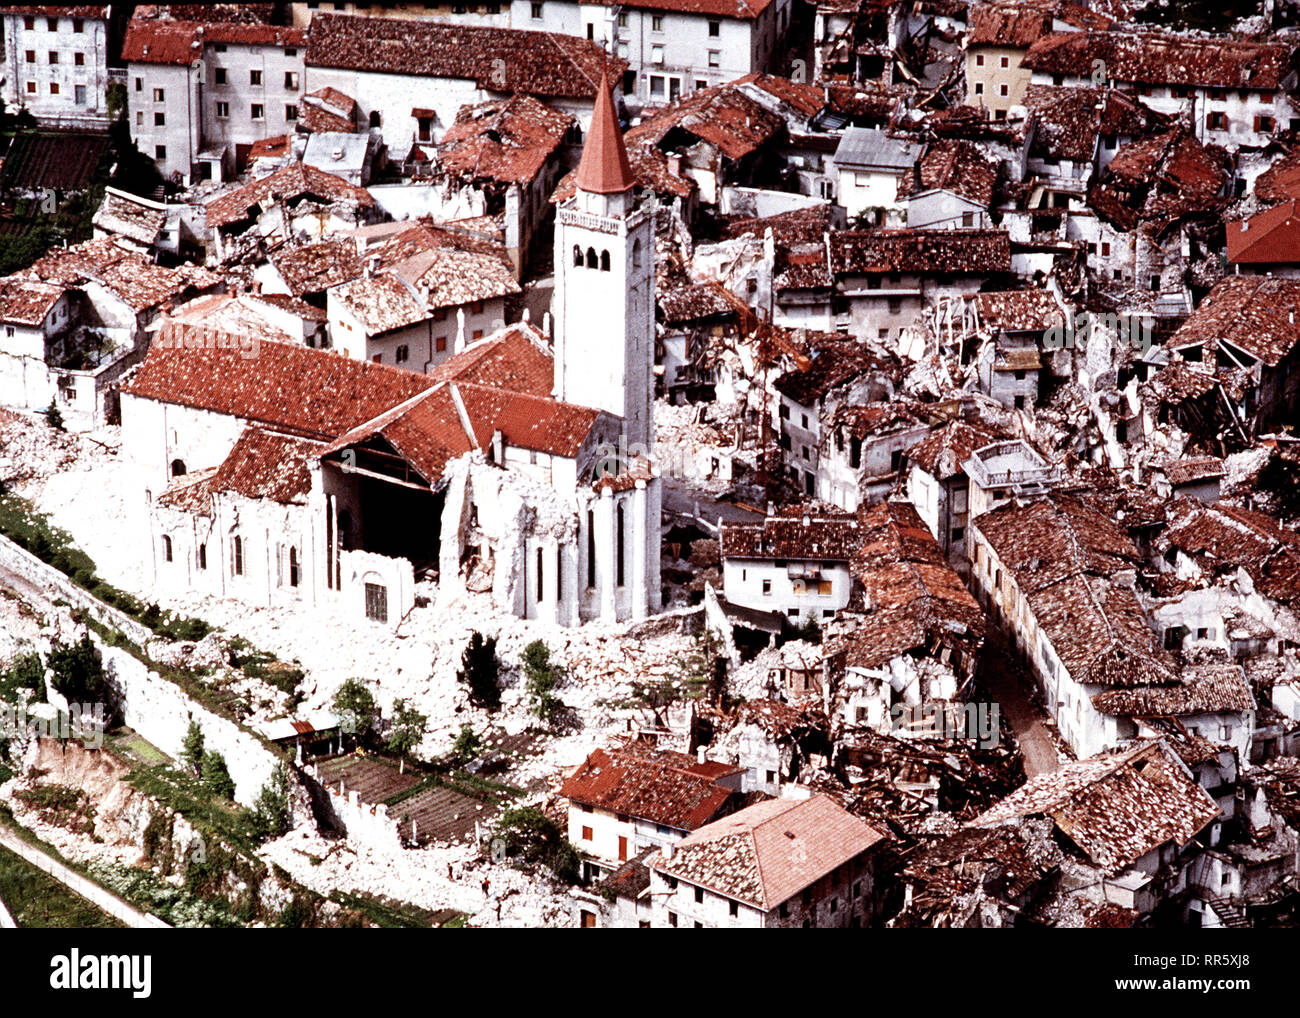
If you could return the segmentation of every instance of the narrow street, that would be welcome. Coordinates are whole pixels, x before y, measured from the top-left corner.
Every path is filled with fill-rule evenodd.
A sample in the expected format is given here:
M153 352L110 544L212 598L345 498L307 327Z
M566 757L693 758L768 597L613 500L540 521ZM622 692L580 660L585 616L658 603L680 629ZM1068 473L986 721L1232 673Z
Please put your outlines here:
M979 666L979 680L990 696L997 701L1008 726L1017 739L1027 778L1056 770L1061 762L1054 739L1046 725L1047 719L1035 698L1032 680L1025 670L1014 647L1000 629L990 628Z

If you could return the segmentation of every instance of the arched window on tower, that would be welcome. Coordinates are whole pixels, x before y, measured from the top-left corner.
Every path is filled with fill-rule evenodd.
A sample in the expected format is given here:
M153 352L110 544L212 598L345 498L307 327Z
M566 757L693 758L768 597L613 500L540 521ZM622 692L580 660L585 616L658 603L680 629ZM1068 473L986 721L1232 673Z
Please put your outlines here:
M593 269L597 268L597 256L594 248L588 248L586 255L586 267Z
M369 115L369 126L372 128L378 128L382 126L381 121L381 116L380 112L376 110L372 110Z
M174 459L171 464L171 475L174 477L185 475L187 471L183 460L179 459Z
M579 245L575 245L573 249L573 265L576 267L582 267L583 263L583 254Z
M642 247L640 239L635 239L632 250L632 267L639 270L642 266Z
M601 252L600 259L600 271L610 271L611 264L609 250L605 250Z

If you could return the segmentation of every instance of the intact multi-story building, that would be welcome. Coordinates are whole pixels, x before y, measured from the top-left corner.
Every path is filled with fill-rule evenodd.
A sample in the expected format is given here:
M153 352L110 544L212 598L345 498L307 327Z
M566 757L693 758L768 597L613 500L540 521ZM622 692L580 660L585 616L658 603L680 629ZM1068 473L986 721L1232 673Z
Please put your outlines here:
M12 6L0 10L0 55L3 61L0 95L9 110L25 109L43 124L67 126L107 126L109 119L107 100L109 39L109 8L105 6Z

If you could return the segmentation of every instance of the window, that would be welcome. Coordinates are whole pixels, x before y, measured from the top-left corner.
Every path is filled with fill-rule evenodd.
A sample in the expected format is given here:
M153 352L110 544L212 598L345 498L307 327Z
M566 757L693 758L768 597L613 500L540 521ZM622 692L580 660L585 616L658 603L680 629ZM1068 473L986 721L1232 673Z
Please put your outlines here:
M711 68L718 68L720 65L720 51L714 50L708 50L708 66Z
M1218 111L1207 114L1207 128L1213 130L1219 130L1226 129L1228 124L1227 117L1224 112Z
M765 596L771 596L771 580L766 579L762 581L762 594Z
M28 63L36 63L36 55L34 50L29 50L25 52L25 61Z
M76 52L74 55L74 66L84 66L85 58L85 54L81 52Z
M225 68L214 68L214 81L216 85L223 86L227 84L227 72Z
M1009 58L1006 56L1000 56L1000 67L1005 68L1009 68Z
M729 903L729 914L732 918L738 916L738 903L733 901Z
M155 158L158 160L165 160L167 156L166 145L157 145L155 148Z
M207 570L207 563L206 544L200 544L198 550L198 568L201 570Z
M531 5L531 18L534 20L541 20L543 16L543 4L540 2L533 2Z
M173 548L171 536L164 535L162 539L164 556L166 562L173 562Z
M143 126L143 111L136 111L135 120L136 126L139 127Z
M716 20L710 20L708 23L708 35L711 37L720 37L720 21Z
M364 588L366 612L366 618L382 623L388 622L387 597L387 591L385 585L372 583L365 583Z
M58 51L48 51L48 62L52 65L57 65L59 62L59 55Z
M297 119L298 110L296 104L286 104L285 109L285 120L290 122L298 120Z
M1101 254L1104 258L1110 255L1110 246L1109 242L1102 242L1100 246L1101 250Z
M432 118L426 117L417 118L418 139L423 142L431 141L431 136Z
M58 28L58 19L55 17L49 17L46 19L47 29L52 32L57 32Z
M244 572L244 554L242 537L237 535L233 538L232 551L232 575L242 576Z
M1254 119L1254 129L1256 132L1269 133L1273 131L1274 127L1274 121L1273 117L1265 115L1257 115Z
M225 119L229 117L229 103L224 101L217 101L215 105L216 111L216 117L219 119Z
M135 77L135 91L139 92L143 90L143 80L139 77Z
M37 83L33 81L27 81L26 84L26 93L33 94L37 92Z
M676 913L670 911L668 914L668 922L670 927L676 928L678 925L678 918Z
M445 352L447 348L447 336L443 335L435 338L435 352Z
M154 115L154 126L158 127L165 126L165 114L161 112L156 112Z
M663 75L651 75L649 80L650 84L649 93L651 97L661 97L664 95L665 81ZM660 51L660 57L662 57L662 47L656 46L652 49Z
M592 269L597 268L598 262L597 256L594 248L588 248L586 255L586 267Z
M406 362L409 358L409 347L406 345L399 345L395 352L395 361L399 363Z
M610 271L610 265L611 265L609 252L606 250L601 252L600 257L600 271Z
M625 586L625 566L624 511L621 505L616 509L616 585L620 587Z
M161 88L155 88L153 91L153 101L156 103L161 103L165 101L165 90Z
M1008 84L1004 83L999 85L999 96L1005 97L1009 95L1009 89Z
M58 95L60 92L60 87L59 83L55 82L50 84L50 95Z
M589 842L593 840L593 829L588 826L583 826L581 829L581 839Z
M697 904L702 904L704 899L704 890L698 887L694 889L694 899Z
M536 599L539 603L544 600L544 557L542 548L538 547L536 551L536 575L535 579L536 585Z
M292 91L296 91L298 87L298 76L297 72L289 71L284 73L284 89Z
M624 28L628 27L628 16L626 12L619 12L617 19L618 28Z
M664 48L662 44L653 44L651 48L651 62L656 65L662 65L664 62ZM661 81L660 94L662 94L662 83Z
M34 30L35 26L35 18L31 16L26 16L24 19L24 26L25 30L30 31Z
M976 54L975 60L976 66L984 66L985 59L983 54Z
M290 58L296 57L297 52L296 48L291 47L285 49L284 53L285 57Z
M961 222L963 228L971 228L974 224L974 213L971 211L966 211L962 213Z
M259 121L264 119L264 104L254 104L250 105L250 116L252 120Z
M250 85L255 86L262 86L262 70L255 69L250 71Z
M658 15L652 17L652 31L657 32L663 32L663 17Z

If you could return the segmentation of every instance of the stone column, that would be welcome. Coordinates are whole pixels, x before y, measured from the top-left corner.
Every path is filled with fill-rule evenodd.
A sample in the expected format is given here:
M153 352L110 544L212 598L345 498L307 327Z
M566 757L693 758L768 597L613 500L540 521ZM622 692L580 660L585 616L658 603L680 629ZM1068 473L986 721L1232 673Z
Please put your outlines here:
M614 519L614 502L612 490L608 487L603 487L595 507L595 536L597 567L597 585L601 621L616 622L616 578L614 558L615 550Z
M633 619L644 619L647 614L647 545L648 537L647 500L646 481L637 479L633 494L631 520L633 532L631 536L632 562L632 582L631 615Z
M563 547L558 540L554 546L544 545L542 554L544 566L543 579L543 594L547 605L546 617L555 624L560 624L562 620L560 601L560 572Z

